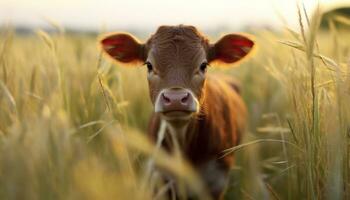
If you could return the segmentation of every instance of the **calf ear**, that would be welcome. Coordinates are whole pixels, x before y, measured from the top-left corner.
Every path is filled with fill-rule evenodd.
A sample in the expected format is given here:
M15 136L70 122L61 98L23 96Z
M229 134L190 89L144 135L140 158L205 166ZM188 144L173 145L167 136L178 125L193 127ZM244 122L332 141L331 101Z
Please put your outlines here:
M101 38L99 41L101 47L103 52L105 53L114 60L124 63L143 62L145 61L144 56L144 45L138 42L136 38L135 38L129 34L125 33L112 33L114 34L109 34Z
M251 39L247 37L249 36L238 34L229 34L224 36L218 41L214 44L210 45L209 51L208 54L208 61L211 62L219 61L220 62L230 64L235 63L247 57L247 55L251 53L255 45L254 41Z

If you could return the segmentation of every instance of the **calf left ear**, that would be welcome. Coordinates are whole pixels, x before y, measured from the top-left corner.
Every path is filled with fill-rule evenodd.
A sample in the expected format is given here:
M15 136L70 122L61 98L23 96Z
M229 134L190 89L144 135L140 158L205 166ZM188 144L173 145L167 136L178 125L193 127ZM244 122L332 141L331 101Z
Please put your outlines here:
M129 34L125 33L113 33L103 37L99 40L100 44L104 53L105 53L114 60L117 61L124 63L143 62L144 62L144 45L138 42L138 40Z
M239 61L244 58L249 54L250 54L255 46L255 44L253 40L249 38L245 35L237 34L229 34L224 36L218 41L214 44L210 45L209 51L208 54L208 60L209 62L213 62L217 61L229 64L235 63L235 62Z

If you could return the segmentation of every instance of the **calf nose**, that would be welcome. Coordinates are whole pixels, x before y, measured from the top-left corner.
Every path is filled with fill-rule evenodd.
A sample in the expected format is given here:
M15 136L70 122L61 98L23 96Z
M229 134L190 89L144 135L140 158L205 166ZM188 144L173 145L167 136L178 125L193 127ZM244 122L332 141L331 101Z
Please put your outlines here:
M172 88L170 89L166 89L161 92L160 95L159 101L157 102L158 106L158 110L156 105L156 112L166 112L177 111L194 112L196 111L196 107L194 98L192 94L187 90L182 88Z
M170 91L166 91L161 94L165 105L180 104L184 105L184 106L188 105L189 101L189 92L183 91L185 92L179 91L181 92Z

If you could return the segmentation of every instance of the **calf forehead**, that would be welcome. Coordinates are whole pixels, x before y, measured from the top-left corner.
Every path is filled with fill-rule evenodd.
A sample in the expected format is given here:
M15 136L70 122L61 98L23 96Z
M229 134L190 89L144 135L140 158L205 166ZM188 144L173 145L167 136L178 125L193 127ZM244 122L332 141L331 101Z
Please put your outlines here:
M164 44L160 46L156 45L151 48L149 53L149 57L160 70L163 70L160 68L165 68L170 70L176 68L183 68L187 69L193 67L193 65L197 64L205 59L206 53L202 46L188 44L180 42L175 42L173 43Z
M154 35L150 39L147 44L149 49L149 55L156 63L158 67L164 67L168 68L170 67L191 66L206 55L206 48L208 44L206 39L193 27L189 26L181 26L164 26L160 27Z
M192 26L188 26L181 25L177 26L163 26L159 27L155 33L151 37L148 42L154 44L158 44L167 43L170 41L179 42L183 41L193 43L206 43L207 39L194 27Z

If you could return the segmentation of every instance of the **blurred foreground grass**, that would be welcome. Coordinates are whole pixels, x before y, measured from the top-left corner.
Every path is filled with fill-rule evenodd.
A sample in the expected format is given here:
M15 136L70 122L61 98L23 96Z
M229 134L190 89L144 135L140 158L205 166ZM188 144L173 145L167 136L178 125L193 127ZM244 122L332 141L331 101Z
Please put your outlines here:
M0 37L0 199L164 199L163 191L168 189L157 173L149 173L150 162L169 170L202 199L206 198L206 190L192 169L176 155L169 155L155 148L146 138L147 121L152 108L148 96L145 67L125 68L115 66L101 58L96 46L96 37L71 35L60 32L51 34L40 31L28 36L21 36L5 28ZM249 109L249 130L241 146L234 148L237 160L231 174L231 182L227 189L226 199L350 199L349 145L350 125L350 63L350 32L337 30L330 21L331 30L317 32L318 23L315 19L309 26L303 25L304 33L297 33L287 29L283 32L259 31L255 32L259 49L254 57L237 68L228 69L218 68L210 69L210 73L223 73L232 75L241 81L243 95Z

